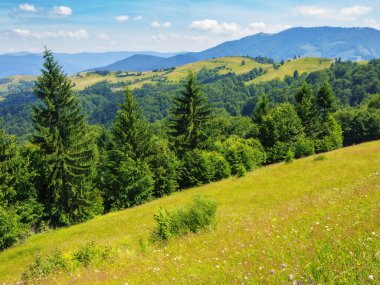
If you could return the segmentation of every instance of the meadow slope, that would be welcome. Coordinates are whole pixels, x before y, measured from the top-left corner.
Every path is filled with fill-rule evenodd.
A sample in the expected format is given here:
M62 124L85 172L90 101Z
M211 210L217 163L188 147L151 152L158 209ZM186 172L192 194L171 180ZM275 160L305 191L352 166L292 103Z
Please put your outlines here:
M200 187L189 189L144 205L106 215L82 224L30 237L25 243L6 250L0 253L0 283L19 281L19 275L36 254L46 254L58 247L67 255L89 241L114 247L119 252L113 264L106 264L76 272L71 275L60 275L37 284L292 284L292 279L307 283L309 277L312 282L331 284L380 284L380 140L342 149L321 155L301 159L289 164L280 163L261 168L242 178L232 178ZM166 245L155 244L145 250L141 250L140 240L147 240L154 225L153 215L159 206L171 209L188 203L196 192L219 201L217 216L218 222L216 230L209 230L169 241Z

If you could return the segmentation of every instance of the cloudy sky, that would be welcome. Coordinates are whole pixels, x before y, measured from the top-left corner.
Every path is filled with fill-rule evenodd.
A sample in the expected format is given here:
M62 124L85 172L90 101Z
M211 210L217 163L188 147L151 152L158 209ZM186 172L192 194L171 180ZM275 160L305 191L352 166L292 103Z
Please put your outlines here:
M23 51L36 52L42 51L45 45L55 52L62 52L141 51L151 50L164 52L183 51L198 51L216 45L225 41L239 38L260 32L274 33L292 27L307 26L371 27L380 29L380 0L322 0L318 1L300 0L233 0L208 1L194 0L92 0L88 1L70 0L30 0L26 1L10 0L0 0L0 53L6 53Z

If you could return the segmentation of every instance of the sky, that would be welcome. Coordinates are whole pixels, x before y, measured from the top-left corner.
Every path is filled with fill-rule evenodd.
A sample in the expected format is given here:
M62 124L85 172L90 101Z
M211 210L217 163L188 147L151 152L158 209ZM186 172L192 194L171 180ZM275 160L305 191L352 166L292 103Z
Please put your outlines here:
M369 27L380 29L380 0L322 0L316 1L300 0L223 0L219 1L179 0L91 0L87 1L77 0L29 0L25 1L11 0L0 0L0 53L29 52L41 52L45 46L55 52L75 53L80 52L133 51L179 52L188 51L200 51L229 40L237 39L260 32L275 33L294 27L328 26L345 27Z

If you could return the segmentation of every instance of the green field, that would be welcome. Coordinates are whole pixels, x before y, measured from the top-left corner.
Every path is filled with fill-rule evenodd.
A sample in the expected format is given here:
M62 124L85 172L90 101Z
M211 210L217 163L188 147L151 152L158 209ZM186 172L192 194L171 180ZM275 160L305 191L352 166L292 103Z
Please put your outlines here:
M110 245L117 250L118 254L113 264L107 264L75 272L71 275L63 274L37 284L278 284L292 284L292 279L307 283L309 277L318 284L379 284L380 276L380 140L338 150L333 152L301 159L289 164L282 163L261 168L242 178L233 178L180 192L144 205L106 215L82 224L30 237L25 243L6 250L0 253L0 283L19 281L19 275L36 254L47 254L55 248L60 249L67 256L88 241L95 241L99 244ZM154 225L153 214L159 206L171 209L188 203L196 192L219 201L217 216L218 222L215 230L209 230L169 241L166 245L153 245L143 252L139 243L140 239L147 240Z
M197 62L178 67L173 71L164 71L152 72L154 71L142 72L140 76L137 72L129 72L131 76L125 77L118 77L112 72L104 76L90 72L85 72L75 75L70 78L73 82L76 90L82 90L101 81L107 81L111 83L126 82L131 89L140 88L145 84L156 84L159 80L164 79L169 83L178 83L184 78L189 70L199 72L202 68L211 69L217 68L220 75L226 74L232 72L238 75L246 73L253 69L262 67L267 73L245 84L249 85L260 82L270 81L276 78L283 79L286 74L292 76L295 70L298 70L300 74L304 72L308 73L319 70L328 68L333 61L329 59L311 58L300 58L286 62L278 70L274 69L272 65L268 64L260 64L249 58L237 57L226 57ZM33 76L13 76L11 82L0 85L0 91L6 91L10 85L15 85L19 84L20 80L28 81L32 81L37 78ZM244 66L241 64L243 59L245 62Z

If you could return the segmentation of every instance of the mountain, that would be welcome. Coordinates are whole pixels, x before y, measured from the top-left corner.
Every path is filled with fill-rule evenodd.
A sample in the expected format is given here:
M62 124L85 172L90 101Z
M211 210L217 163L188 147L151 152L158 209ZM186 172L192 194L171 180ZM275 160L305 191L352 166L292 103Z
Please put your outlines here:
M101 68L97 68L97 70L103 70L116 71L120 70L145 71L183 65L189 63L197 61L228 56L242 56L247 55L255 57L260 56L272 58L278 61L291 58L295 56L307 57L340 58L344 60L368 60L380 57L380 31L372 28L347 28L325 27L316 27L312 28L294 28L286 30L276 34L271 34L261 33L243 38L239 40L229 41L212 48L199 52L181 54L166 58L151 57L143 56L135 56Z
M153 56L159 56L162 58L171 57L179 53L169 53L147 52L132 51L130 52L116 52L94 53L82 53L72 54L58 53L54 55L58 61L63 67L65 72L70 75L81 71L99 66L104 66L137 54L141 54ZM39 75L43 60L41 54L35 54L20 52L21 53L6 54L0 55L0 77L7 77L13 75Z

